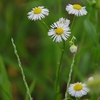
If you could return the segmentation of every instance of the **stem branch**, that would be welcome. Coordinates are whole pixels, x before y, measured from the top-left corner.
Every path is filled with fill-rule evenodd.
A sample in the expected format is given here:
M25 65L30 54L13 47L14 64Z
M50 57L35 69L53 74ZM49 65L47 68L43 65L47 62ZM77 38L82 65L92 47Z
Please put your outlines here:
M65 41L63 41L63 47L60 59L60 63L59 61L57 69L56 71L56 75L55 86L55 96L56 100L58 100L58 95L60 90L59 83L59 77L61 68L62 60L64 52L65 46Z
M30 100L32 100L31 94L30 94L28 85L26 81L26 80L23 69L21 63L19 56L17 52L16 45L15 46L14 41L12 37L11 40L14 50L14 52L17 58L19 67L20 68L23 80L24 83L27 91L28 97L29 95Z
M65 99L63 100L68 100L68 89L71 79L73 68L73 67L75 60L75 54L74 52L73 57L72 63L70 69L69 76L68 80L67 85L65 96Z

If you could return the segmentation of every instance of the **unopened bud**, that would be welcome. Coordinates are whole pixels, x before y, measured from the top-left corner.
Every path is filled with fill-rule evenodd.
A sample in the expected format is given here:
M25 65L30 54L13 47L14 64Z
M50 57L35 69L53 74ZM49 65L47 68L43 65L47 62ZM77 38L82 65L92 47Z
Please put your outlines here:
M72 53L76 53L77 51L77 46L73 45L70 47L70 52Z
M96 73L98 74L91 75L93 76L91 77L87 80L86 80L85 84L86 83L88 88L90 89L90 93L98 93L96 94L100 93L100 74Z
M93 79L95 78L92 77L88 78L88 81L93 81Z

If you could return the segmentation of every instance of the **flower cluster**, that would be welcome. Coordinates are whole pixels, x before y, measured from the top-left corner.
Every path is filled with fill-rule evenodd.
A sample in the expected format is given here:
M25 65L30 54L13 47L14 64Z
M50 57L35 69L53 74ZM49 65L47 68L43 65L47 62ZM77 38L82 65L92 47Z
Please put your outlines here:
M36 7L31 10L28 14L28 18L31 20L41 20L42 18L46 18L44 17L49 15L49 11L46 7L45 9L44 6L38 6L40 7ZM66 6L66 11L68 11L68 14L73 14L77 16L82 16L87 14L87 12L84 6L83 8L81 5L77 4L71 5L73 4L70 4Z
M48 35L51 36L52 39L53 37L53 41L60 42L62 41L62 39L66 41L68 37L69 37L71 32L70 33L69 23L70 25L70 20L62 18L60 18L59 21L58 21L51 25L51 29L49 30ZM31 10L28 14L28 18L31 20L32 20L36 21L34 20L40 20L44 18L49 15L49 11L46 7L45 9L44 6L38 6L40 7L36 7ZM75 4L73 5L70 4L66 6L66 12L67 10L69 14L73 14L77 16L87 15L85 14L87 14L87 10L86 12L85 7L82 7L82 6L78 4Z
M59 42L65 41L70 37L71 31L71 30L69 26L70 24L70 20L69 20L66 18L61 17L58 21L55 22L51 25L49 26L51 27L48 32L48 36L49 36L54 40L52 41ZM89 90L84 82L83 84L80 82L76 82L78 83L70 84L70 85L68 89L68 93L72 96L80 98L81 97L85 95L89 92ZM37 20L41 20L47 16L49 15L49 11L46 7L45 9L44 6L38 6L40 7L36 7L31 10L28 14L28 19L36 21ZM77 4L71 5L73 4L70 4L66 6L66 10L68 13L69 14L74 14L76 16L82 16L87 14L86 7L82 7L81 5ZM70 42L70 50L72 53L76 53L77 51L77 47L74 43L74 40L77 39L73 36Z

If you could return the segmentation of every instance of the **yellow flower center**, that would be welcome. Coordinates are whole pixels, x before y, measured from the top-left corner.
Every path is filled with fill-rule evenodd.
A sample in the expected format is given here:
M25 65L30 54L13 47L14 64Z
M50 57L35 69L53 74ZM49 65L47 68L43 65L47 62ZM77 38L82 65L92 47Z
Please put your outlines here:
M38 14L42 12L42 9L40 8L36 8L33 10L34 14Z
M55 29L56 34L60 35L63 34L64 30L60 27L59 27Z
M82 84L78 83L74 86L74 90L78 91L82 90L83 87Z
M74 4L73 7L73 8L77 10L81 10L82 6L78 4Z

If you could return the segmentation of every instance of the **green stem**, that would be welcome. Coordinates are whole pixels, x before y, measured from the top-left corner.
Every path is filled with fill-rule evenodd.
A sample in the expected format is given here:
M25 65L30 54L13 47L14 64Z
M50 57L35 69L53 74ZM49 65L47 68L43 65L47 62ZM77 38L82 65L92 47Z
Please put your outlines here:
M97 14L99 14L98 10L95 10L95 16L97 28L96 31L97 29L97 38L96 36L97 40L97 44L98 42L97 46L99 46L99 39L100 35L99 26L99 15Z
M74 17L70 28L72 29L73 25L75 21L75 17L76 19L75 15Z
M71 24L70 29L72 30L73 25L75 21L75 17L76 19L75 15ZM71 35L72 35L72 34L71 33ZM70 37L71 37L71 36L70 35Z
M48 30L49 30L49 28L47 24L46 24L44 20L41 20L41 22L45 25Z
M17 52L16 45L15 46L14 41L12 37L11 40L14 50L14 52L17 58L19 67L20 68L23 80L24 83L26 88L27 92L28 95L30 100L32 100L32 99L29 89L28 85L26 81L26 80L23 69L21 63L19 56Z
M59 76L61 68L62 60L64 52L65 46L65 41L63 41L63 47L61 55L60 60L58 64L58 66L56 70L56 74L55 85L55 100L58 100L58 95L60 91L59 80Z
M6 93L6 91L0 83L0 86L5 93L8 97L10 100L12 100L12 98L8 93L7 91Z
M77 74L78 67L79 61L80 63L80 57L82 56L77 56L77 60L76 65L74 68L75 70L73 74L73 77L72 82L74 82L76 77L78 74L79 73L81 72L78 72ZM80 47L80 51L83 51L81 50L83 45L84 45L84 43L86 36L85 31L83 31L82 34L80 44L81 44ZM81 55L82 52L78 52L78 55Z
M80 98L76 98L76 100L80 100Z
M31 84L29 89L30 91L30 93L32 93L35 87L36 83L36 77ZM28 95L26 95L25 100L28 100Z
M69 76L67 84L67 86L65 94L65 99L63 100L68 100L68 88L70 84L72 73L75 60L75 54L74 52L73 57L72 63L70 69Z

